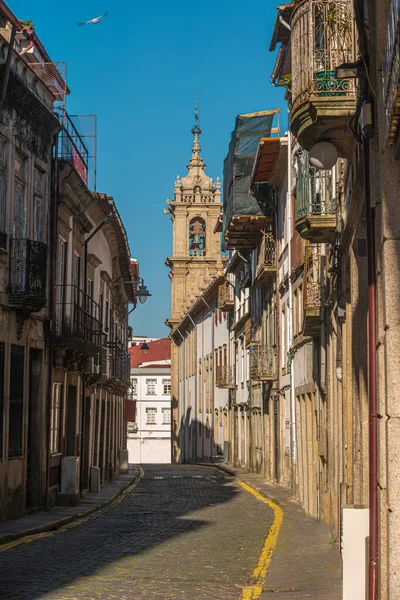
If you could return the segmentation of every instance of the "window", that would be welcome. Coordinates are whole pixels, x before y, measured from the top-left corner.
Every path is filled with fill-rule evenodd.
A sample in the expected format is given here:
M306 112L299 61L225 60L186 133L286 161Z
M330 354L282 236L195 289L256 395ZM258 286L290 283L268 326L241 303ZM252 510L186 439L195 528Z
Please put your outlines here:
M109 328L109 302L110 301L106 300L105 305L105 325L104 323L105 332L108 332Z
M147 424L155 424L156 422L156 415L157 409L155 408L146 408L147 420Z
M171 409L169 408L164 408L162 409L163 417L163 424L171 424Z
M100 292L99 299L99 318L101 325L101 330L103 327L103 320L104 302L104 293L102 292Z
M5 345L2 341L0 344L0 461L3 457L3 426L4 396L4 369L5 349Z
M47 242L47 213L45 204L46 200L45 196L46 192L45 188L46 182L45 177L45 173L36 167L34 169L34 192L33 215L33 240L41 242Z
M78 290L80 287L80 280L81 262L81 258L77 252L75 251L73 255L73 262L72 279L72 283Z
M55 318L55 326L56 334L60 335L62 332L63 302L64 302L64 280L66 264L65 265L66 257L66 242L60 236L57 241L57 252L56 275L55 310L56 313Z
M137 378L132 378L131 381L131 385L132 395L137 395Z
M24 377L24 346L12 345L11 350L10 381L10 396L9 419L9 441L8 458L18 458L22 456L22 439L23 425Z
M93 299L93 280L89 278L88 277L87 284L87 292L88 298Z
M156 393L156 379L146 379L147 390L147 394L150 395L155 395Z
M24 157L18 154L16 154L14 169L15 176L14 185L15 185L14 194L14 200L13 238L26 238L27 231L27 214L26 191L26 181L25 177L26 165L26 161Z
M171 393L171 380L169 379L164 379L162 380L163 388L163 394L168 395L172 394Z
M62 391L62 384L56 383L52 385L53 387L51 410L51 427L50 448L51 454L55 454L60 452L61 426L61 413Z
M0 248L5 249L7 248L7 160L6 145L3 139L0 139Z

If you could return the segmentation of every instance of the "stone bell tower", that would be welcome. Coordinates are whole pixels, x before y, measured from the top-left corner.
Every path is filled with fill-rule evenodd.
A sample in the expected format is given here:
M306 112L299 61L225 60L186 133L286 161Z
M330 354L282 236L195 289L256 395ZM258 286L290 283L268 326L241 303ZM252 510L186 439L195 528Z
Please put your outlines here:
M223 267L220 252L220 234L213 232L220 214L221 206L221 195L219 178L213 183L212 179L205 174L205 164L200 154L200 146L199 137L201 133L197 108L195 112L196 124L192 131L194 137L191 160L187 166L188 174L183 178L178 176L175 183L173 201L167 200L168 209L163 211L170 214L173 225L173 255L167 258L166 265L170 267L171 291L171 317L166 321L173 331L186 312L200 296ZM180 404L183 400L179 395L178 368L178 348L172 337L171 353L171 459L174 464L180 461L179 432L181 418L180 411Z
M192 156L188 165L188 174L182 178L178 176L175 183L173 201L167 200L168 209L163 212L171 214L173 226L173 247L172 256L167 258L166 265L170 268L171 290L171 316L167 323L172 329L179 323L184 313L188 310L207 287L222 268L222 264L220 252L220 233L214 233L214 229L221 210L221 195L219 177L215 182L205 174L205 164L200 154L200 145L199 138L201 130L198 124L198 115L196 110L196 124L192 131L194 137Z

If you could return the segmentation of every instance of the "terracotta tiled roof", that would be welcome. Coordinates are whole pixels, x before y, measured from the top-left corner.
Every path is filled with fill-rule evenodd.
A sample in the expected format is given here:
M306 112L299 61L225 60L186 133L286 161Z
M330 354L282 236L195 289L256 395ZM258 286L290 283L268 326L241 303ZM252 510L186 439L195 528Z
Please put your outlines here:
M163 338L148 342L149 350L145 355L141 349L141 345L133 346L129 348L131 368L138 368L143 363L149 363L145 366L152 366L151 363L155 363L161 361L171 359L171 342L169 338ZM163 365L158 364L157 367L162 367ZM171 365L165 365L169 367Z

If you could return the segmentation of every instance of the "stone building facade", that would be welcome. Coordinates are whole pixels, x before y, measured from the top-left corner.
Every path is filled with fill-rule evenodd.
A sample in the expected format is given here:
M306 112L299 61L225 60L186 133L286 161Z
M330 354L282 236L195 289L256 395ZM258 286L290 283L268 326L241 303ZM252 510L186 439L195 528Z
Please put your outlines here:
M128 304L135 303L136 274L132 270L126 233L112 197L89 191L74 166L59 163L56 267L54 275L54 366L52 374L51 435L49 485L58 502L75 502L89 490L94 491L119 472L121 451L126 447L125 403L129 387L129 356L127 351L128 321Z
M65 79L65 63L52 63L31 23L18 20L5 4L1 2L0 13L0 494L0 520L14 517L39 508L49 508L54 502L75 503L90 489L96 491L122 467L127 468L125 414L129 383L129 358L127 352L128 304L136 306L136 287L139 274L137 261L131 260L126 232L112 197L92 192L88 151L75 123L66 110L66 97L69 93Z
M29 42L30 32L23 29L3 2L0 11L0 86L2 91L0 113L0 520L13 517L46 503L47 491L47 425L48 364L49 358L47 340L49 312L48 306L51 239L50 235L52 144L61 125L53 112L56 97L65 94L65 81L53 72L52 87L45 77L37 77L36 70L38 63L45 73L51 60L36 38L34 52L28 55L21 52ZM14 49L9 45L14 38Z
M213 461L216 457L224 455L225 447L229 437L228 430L229 388L233 386L233 379L228 356L229 346L229 334L226 324L226 314L218 308L218 289L223 279L222 275L215 278L189 310L171 334L172 342L177 346L178 384L179 401L178 408L180 462Z

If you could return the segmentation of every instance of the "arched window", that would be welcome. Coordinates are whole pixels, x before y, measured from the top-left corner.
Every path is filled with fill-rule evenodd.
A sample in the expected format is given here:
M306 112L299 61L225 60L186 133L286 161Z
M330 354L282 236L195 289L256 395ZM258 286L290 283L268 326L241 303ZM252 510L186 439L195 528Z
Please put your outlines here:
M201 256L205 254L205 229L205 223L203 219L199 217L195 217L190 221L189 228L189 252L190 256Z

